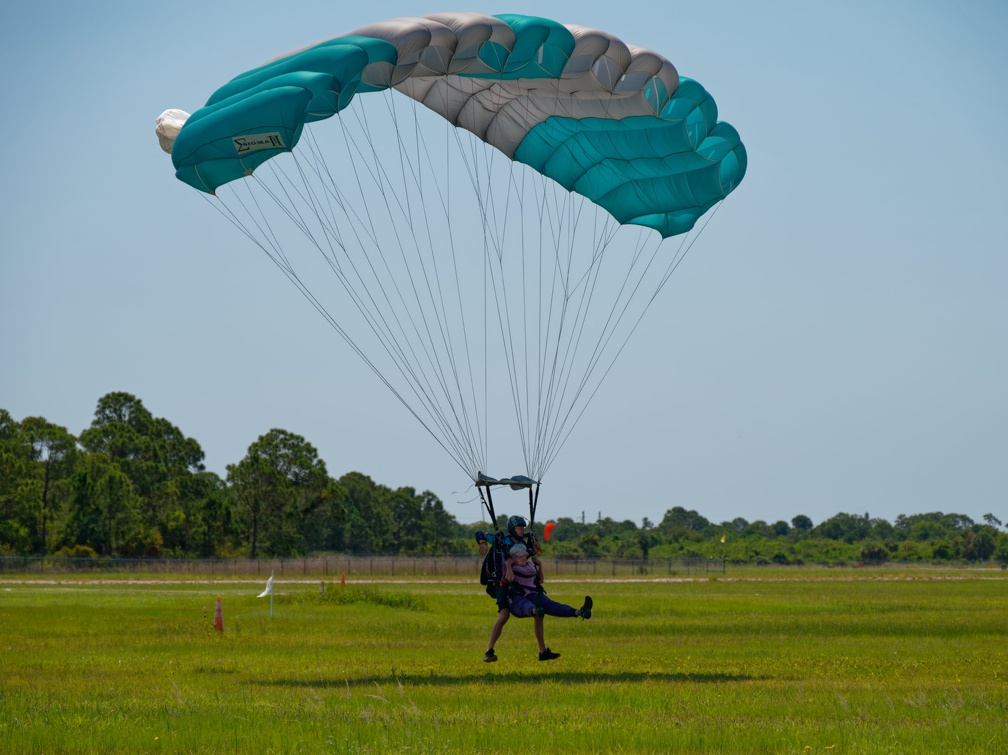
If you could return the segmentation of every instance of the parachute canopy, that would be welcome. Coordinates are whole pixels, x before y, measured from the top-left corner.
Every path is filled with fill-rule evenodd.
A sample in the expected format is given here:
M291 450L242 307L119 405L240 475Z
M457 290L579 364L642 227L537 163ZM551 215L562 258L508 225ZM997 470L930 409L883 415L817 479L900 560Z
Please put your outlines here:
M487 16L474 13L442 13L420 18L403 18L377 23L276 59L240 75L214 93L204 107L189 117L169 147L178 178L206 193L248 175L267 160L296 146L306 123L328 118L346 108L354 97L394 87L502 152L605 208L617 221L651 227L666 237L690 231L697 219L738 185L746 172L747 154L734 127L718 121L716 103L699 83L680 77L672 64L659 54L627 44L609 33L524 15Z
M717 106L701 84L680 76L668 59L604 32L529 16L444 13L381 22L274 59L229 81L192 115L170 109L157 120L158 141L170 153L178 178L194 187L259 247L465 471L481 496L500 486L528 490L533 518L539 483L642 318L705 224L696 221L735 189L746 173L746 152L734 128L718 120ZM483 473L511 466L520 448L524 473L495 480Z

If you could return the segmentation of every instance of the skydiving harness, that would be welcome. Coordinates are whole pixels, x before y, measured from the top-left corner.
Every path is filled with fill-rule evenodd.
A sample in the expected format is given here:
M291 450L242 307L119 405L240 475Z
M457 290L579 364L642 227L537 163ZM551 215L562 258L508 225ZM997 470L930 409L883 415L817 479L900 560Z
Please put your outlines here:
M482 532L477 532L477 541L481 543L485 542L491 546L481 564L480 582L486 589L488 595L495 598L500 609L507 608L515 597L524 594L524 589L515 583L508 584L504 582L505 563L509 555L510 547L517 543L511 535L498 531L492 534L486 532L485 541L481 540ZM534 549L536 541L533 530L540 483L525 476L518 476L498 480L478 473L475 483L484 507L496 528L497 519L493 505L491 489L493 485L508 485L514 490L529 489L529 520L523 540L530 555L535 553ZM543 591L537 572L536 585L540 595Z

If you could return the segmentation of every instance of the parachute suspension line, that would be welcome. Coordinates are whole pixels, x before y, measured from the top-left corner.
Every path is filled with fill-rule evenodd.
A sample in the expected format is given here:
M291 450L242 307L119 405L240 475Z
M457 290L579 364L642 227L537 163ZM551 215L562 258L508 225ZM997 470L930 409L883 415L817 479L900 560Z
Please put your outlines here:
M459 391L459 401L465 413L471 443L474 462L473 473L486 468L487 448L487 439L480 417L479 404L476 394L476 378L473 373L473 358L470 350L469 329L462 297L462 279L459 272L459 259L452 219L451 138L454 127L445 120L445 194L441 192L438 181L433 181L445 214L448 241L452 251L452 270L459 315L459 326L462 331L463 348L465 352L465 362L468 368L468 382L474 410L471 418L467 402L463 395L462 382L454 359L453 366ZM415 99L410 98L418 143L422 140L432 175L434 170L422 131L419 127L419 119L417 115L419 105ZM486 416L486 386L484 386L484 401L483 416ZM484 374L486 374L486 349L484 345Z
M437 190L446 222L448 243L451 249L451 269L455 295L459 315L458 320L462 335L462 346L468 371L468 382L474 410L478 406L475 391L475 378L473 373L468 330L462 298L462 287L452 222L450 197L451 181L449 137L453 127L445 121L444 125L446 141L445 162L445 182L447 197L443 194L437 181L432 182ZM464 417L474 463L473 472L486 468L486 443L478 410L470 414L458 370L458 360L451 346L451 338L445 338L445 348L451 355L451 364L459 399L459 405ZM422 143L427 164L434 176L434 167L417 115L420 104L411 98L418 152ZM448 310L439 284L439 291L446 322ZM432 238L429 228L429 216L425 211L424 215L428 230L428 237ZM437 255L432 253L432 261L436 267ZM440 276L435 277L440 281Z
M554 310L554 296L560 294L559 308L556 312L557 319L555 339L552 343L551 353L544 352L543 357L544 376L549 375L540 400L544 417L539 433L538 445L540 449L538 464L542 466L542 455L548 446L551 430L558 418L558 408L563 399L565 375L570 375L573 369L572 346L576 352L575 338L578 331L578 322L585 303L585 291L577 285L573 266L578 215L574 214L575 195L571 193L562 194L564 201L562 205L543 202L547 209L553 209L549 216L553 239L553 281L547 321L547 335L553 326ZM571 305L579 290L577 306L572 312ZM568 326L569 312L573 315ZM567 252L562 253L563 246Z
M570 274L572 262L570 246L567 252L565 266L561 248L561 241L564 231L563 217L572 195L563 195L563 204L558 204L556 188L552 193L552 203L548 192L550 185L543 181L543 213L540 217L540 224L546 223L552 242L549 254L552 261L550 285L546 319L543 334L546 338L540 355L541 365L538 411L542 418L537 433L537 470L541 476L538 458L542 447L542 439L553 421L552 408L558 372L558 365L571 293ZM555 339L553 341L554 318L556 316ZM559 305L555 300L559 294Z
M459 460L460 456L457 448L454 453L446 447L446 443L431 430L430 426L419 417L416 411L413 410L398 391L392 387L391 383L381 373L375 364L364 356L360 349L359 350L349 337L335 322L334 318L325 313L326 318L334 328L336 328L344 338L375 372L397 397L418 420L438 442L460 465L467 474L470 470ZM351 298L355 299L359 309L370 323L372 328L379 337L387 351L391 348L388 344L388 337L382 337L374 321L374 317L369 315L366 307L363 306L360 298L356 296L355 287L349 283L345 276L341 274L339 267L338 262L334 263L333 259L329 255L325 255L327 261L337 274ZM304 223L295 221L298 226L312 239L316 247L321 251L321 247L310 233L306 231ZM275 259L273 260L287 273L292 273L293 271L288 261L285 269L282 261ZM295 281L296 284L309 299L313 299L305 286L298 281ZM322 222L322 211L316 204L316 209L320 222ZM317 300L312 301L318 310L325 310ZM445 436L449 442L455 437L452 433L445 433ZM331 234L337 236L337 243L346 251L345 246L338 239L338 234ZM274 196L274 199L281 208L285 207L284 203L280 202ZM414 380L411 386L416 394L416 381ZM353 265L353 261L347 258L355 272L357 267ZM400 372L404 369L402 360L400 360ZM338 193L333 186L333 188L327 191L334 191L338 198ZM358 234L358 239L361 243L361 247L365 246ZM357 228L357 224L351 224L353 228ZM346 210L345 201L342 206ZM375 308L376 311L380 313L380 309ZM360 273L357 271L358 278L360 278ZM390 330L386 325L386 331ZM372 220L372 228L373 226L373 218ZM365 290L368 290L365 285ZM350 214L348 211L346 214Z
M689 241L687 246L687 237L683 238L677 251L674 255L656 288L646 303L631 327L624 337L619 347L608 363L598 382L575 419L568 429L566 435L556 446L556 454L561 449L589 403L599 389L632 335L637 329L647 310L656 298L658 293L668 280L699 236L716 213L711 214L697 233ZM645 269L634 288L634 293L643 280L643 276L650 267L662 243L661 240ZM606 344L610 341L615 331L612 331L606 339ZM626 306L617 319L618 321L625 314ZM633 291L628 298L627 303L633 298Z
M606 320L592 349L587 364L587 368L583 373L573 399L568 406L573 408L592 376L595 368L611 337L622 319L622 311L619 315L613 316L621 300L624 300L623 312L632 300L632 295L624 296L628 282L633 274L635 266L639 257L640 244L643 237L642 231L638 235L638 250L633 256ZM601 264L602 257L600 254L593 262L590 290L594 291L602 271ZM558 431L562 429L564 423L560 422L557 427ZM642 279L646 269L641 274Z
M299 277L277 241L275 235L253 194L251 198L260 216L253 214L235 190L234 196L236 201L242 207L249 222L257 228L259 236L252 232L241 220L233 209L218 194L216 203L210 196L204 195L205 200L226 218L256 246L260 248L294 285L304 297L323 317L330 325L386 386L403 405L431 435L438 444L451 456L455 458L451 451L436 434L432 432L423 420L359 347Z
M373 315L364 305L361 299L357 296L355 288L346 277L342 275L339 264L326 254L319 244L315 241L315 246L323 255L327 263L343 284L351 298L354 299L361 313L369 323L372 330L383 344L388 354L388 352L395 347L395 339L389 335L382 335L381 330L377 326L375 316L380 317L380 310L376 309ZM322 213L317 199L317 195L312 194L310 185L299 162L295 154L295 162L300 172L307 191L313 198L313 205L316 209L316 215L320 223L322 222ZM357 274L358 279L360 279L360 275L349 256L348 261L352 270ZM337 235L334 233L327 233L327 238L332 238ZM386 333L390 332L386 324L385 329ZM346 252L345 244L340 246ZM314 242L314 237L309 236ZM316 157L319 153L316 149ZM330 242L330 249L333 249Z
M458 257L456 253L453 227L450 210L451 172L446 164L445 184L449 195L447 199L439 194L448 224L447 234L451 243L455 293L459 309L459 325L462 330L465 359L468 369L468 383L473 402L472 407L477 410L471 420L462 393L461 381L457 367L453 368L459 393L460 403L464 411L474 458L478 457L480 461L475 461L470 471L474 479L478 471L486 468L487 438L478 410L479 400L476 394L476 381L473 372L473 362L468 331L470 326L464 314L463 289L458 269ZM482 182L479 176L471 172L474 161L462 160L470 172L469 179L479 202L479 211L484 225L488 222L489 216L480 186ZM446 123L446 159L451 159L451 135L455 135L455 144L459 154L465 157L465 150L459 137L459 130ZM484 378L483 395L483 418L487 417L487 399L489 391L486 383L487 367L487 346L484 332L483 345ZM418 128L418 146L422 141L432 173L435 169L430 160L429 151ZM418 120L415 114L420 105L414 99L414 120ZM484 313L484 330L487 319Z
M552 257L555 261L554 275L546 324L541 333L552 333L554 312L559 316L550 356L540 347L540 378L539 421L537 426L534 468L541 473L553 422L560 416L560 409L555 407L562 405L573 371L571 356L577 353L583 332L594 283L579 295L576 308L568 330L567 314L574 296L587 279L598 280L599 240L597 212L593 245L592 264L575 281L573 274L574 251L577 244L576 235L585 200L570 193L565 194L563 205L550 202L544 179L544 198L540 205L548 214L549 226L554 240ZM553 298L558 291L563 291L558 313ZM547 375L543 368L549 366L549 378L544 385ZM554 186L554 199L559 190ZM540 321L543 313L540 306ZM567 253L561 253L564 246Z
M681 239L678 249L673 255L655 290L645 304L628 332L623 338L616 352L608 362L607 366L579 412L568 428L562 439L558 440L550 462L563 447L581 418L588 405L601 386L653 302L670 277L711 221L725 199L721 199L715 206L714 212L709 215L696 234L688 234ZM665 240L659 241L655 254Z
M552 197L547 189L553 183L541 177L542 198L538 205L540 227L549 229L553 244L553 281L548 302L542 294L546 283L541 274L536 279L540 326L537 349L539 396L534 433L530 417L531 405L527 368L523 378L518 377L518 352L513 341L515 330L511 317L505 275L498 286L497 271L505 257L503 232L484 196L482 174L490 175L490 169L477 159L478 150L471 150L466 166L470 182L479 199L487 249L495 254L486 258L486 289L493 285L494 299L520 434L530 476L540 479L547 465L543 460L552 458L549 439L561 436L565 427L564 419L576 409L591 373L572 392L574 374L571 357L581 349L591 300L600 275L605 248L615 235L616 223L610 218L600 224L596 213L589 267L575 279L572 266L576 234L585 205L573 203L573 194L559 195L555 186ZM510 186L520 198L527 196L526 171L518 182L511 172ZM599 350L606 342L607 329L601 334L589 364L597 363ZM523 324L528 322L527 289L523 289L521 299L525 302ZM540 270L545 247L545 234L540 234ZM564 401L569 391L573 393L572 403L564 409ZM522 254L527 256L524 233L521 239ZM525 345L528 350L533 339L528 337ZM523 271L528 265L523 255ZM632 270L624 277L629 281Z
M324 225L329 243L330 254L326 254L320 246L315 246L323 255L329 267L337 276L363 317L368 321L373 333L378 337L387 351L396 345L390 336L391 331L386 320L377 307L368 308L355 286L343 270L332 245L333 239L343 252L349 269L353 272L361 287L370 296L370 292L364 284L359 270L349 255L348 245L344 243L339 232L339 225L333 214ZM349 216L353 211L348 204L346 196L341 193L335 185L319 149L315 144L310 154L314 157L314 173L317 179L325 182L324 191L328 200L335 199L345 216ZM353 229L357 247L362 249L366 246L357 229L357 224L350 224ZM295 152L293 156L307 190L311 188ZM321 204L313 193L317 216L322 223ZM371 243L377 245L377 240L372 236L367 236ZM328 201L328 205L332 213L332 202Z
M510 209L513 196L517 206L519 242L518 259L521 272L518 299L522 304L522 313L526 313L525 238L523 219L525 211L523 184L516 183L515 176L517 167L513 161L508 161L508 173L504 193L503 223L496 232L494 243L497 250L496 260L500 282L499 295L496 284L494 288L495 303L499 311L503 305L505 317L498 317L511 392L514 413L527 475L531 474L530 455L528 440L528 409L529 403L527 378L528 370L519 371L519 361L522 357L522 364L527 365L527 351L523 356L519 347L521 342L527 343L527 338L521 338L519 344L515 343L516 332L527 333L527 316L520 318L521 331L518 331L511 312L512 295L508 292L508 278L505 273L504 267L508 233L508 220L512 214ZM497 155L484 149L484 159L488 162ZM489 205L496 209L496 202ZM490 175L489 164L486 172Z
M578 244L577 236L583 202L571 194L566 194L563 206L553 206L551 226L554 230L554 282L551 286L551 291L546 333L551 334L556 317L555 333L548 340L549 352L543 352L543 366L547 371L542 374L545 384L541 392L540 403L543 420L537 434L536 468L540 470L540 479L545 470L545 460L556 425L560 421L583 335L590 303L599 271L599 266L592 264L577 277L573 268L575 248ZM558 302L553 298L559 294Z
M387 352L396 348L396 342L391 336L391 331L386 320L377 307L368 308L349 277L344 274L342 266L336 256L332 241L342 250L346 259L348 268L352 271L366 293L370 292L364 284L359 270L349 255L349 248L343 241L339 232L339 225L334 215L323 220L322 204L316 192L312 192L312 188L296 152L293 157L307 191L311 196L316 215L325 230L329 249L329 254L319 245L315 243L316 248L323 256L327 264L343 285L348 295L354 302L362 316L367 320L372 331L382 343ZM332 180L331 174L315 143L311 154L314 158L314 173L317 179L326 182L323 191L329 201L334 197L344 214L348 214L348 204L345 196L340 193ZM360 233L354 232L357 246L363 249L365 245ZM331 214L333 209L331 200L328 204ZM377 240L370 236L372 243L377 245Z
M390 194L395 198L391 191L391 183L388 173L381 162L373 141L370 128L362 108L354 110L368 143L371 158L374 162L374 181L385 205L385 210L390 220L390 225L394 234L400 257L407 269L410 269L398 223L395 222L389 199ZM430 330L424 312L413 276L407 276L413 293L413 298L418 306L418 313L426 329L427 339L423 338L415 318L408 319L434 375L438 380L442 390L446 391L442 373L428 346L431 342ZM386 257L379 248L379 253L390 283L397 296L404 313L409 310L400 287ZM403 207L396 197L399 209L409 228L416 245L416 237L412 223L412 216L408 207ZM409 348L415 363L419 365L420 361L408 338L397 315L396 322L404 340ZM425 377L428 397L432 392L432 387ZM374 222L370 209L370 205L366 203L370 223ZM422 367L419 371L419 376L425 376ZM402 149L400 144L400 163L402 164ZM386 302L393 306L386 294ZM407 203L409 191L403 191L407 196ZM389 190L385 190L388 183Z
M545 472L552 437L562 430L563 423L561 419L562 407L573 375L572 356L579 351L591 302L599 277L603 252L614 237L618 227L607 213L603 213L606 221L599 227L599 211L594 212L591 261L577 284L569 280L570 272L569 264L566 277L559 265L560 253L554 255L558 265L556 269L564 283L565 296L561 314L565 318L566 309L576 287L584 283L586 287L579 298L576 312L564 347L563 358L560 351L565 325L563 318L558 326L556 346L551 364L550 378L547 388L541 393L546 397L540 401L545 421L537 437L537 447L542 449L542 454L537 456L536 468ZM582 199L576 211L572 203L568 206L569 216L566 225L553 233L559 250L560 234L566 231L568 260L572 260L576 243L575 235L580 224L580 214L586 200ZM590 374L583 376L581 387L576 391L569 407L563 416L569 416L575 405ZM559 218L561 214L559 207L555 214ZM543 201L543 207L548 207L548 203Z
M528 211L526 204L526 181L529 171L510 161L506 194L508 206L513 193L519 212L517 261L520 272L517 297L508 292L508 277L504 268L505 259L504 250L508 244L506 227L502 229L495 243L502 253L498 255L497 263L501 284L499 290L495 287L495 300L499 310L503 307L504 317L498 317L510 383L514 413L527 474L535 479L537 474L533 441L532 404L531 388L529 383L530 369L530 331L528 294L529 286L527 272L527 233L525 221ZM521 181L516 181L515 170L520 171ZM520 307L520 311L512 311L513 302ZM515 343L518 333L522 337Z
M537 356L537 400L536 457L533 462L534 478L539 480L542 474L538 460L543 429L549 425L549 401L543 398L550 394L555 372L555 359L550 358L554 317L556 313L555 300L558 290L557 280L561 281L560 289L566 289L559 249L560 223L555 219L563 213L557 205L557 192L555 186L551 198L549 190L551 186L545 179L540 179L540 197L538 219L540 229L538 249L540 261L540 270L538 290L538 318L539 326ZM543 259L547 254L550 261L549 270L550 279L548 302L544 302L543 289ZM563 314L558 317L556 332L558 340L562 331ZM566 308L566 293L561 298L561 312ZM545 303L547 316L543 320L543 307ZM544 232L544 228L550 231L549 238ZM551 238L551 244L546 246Z
M562 360L557 350L554 364L562 373L556 377L556 394L552 388L548 400L551 407L555 400L559 407L563 406L573 372L571 366L575 354L579 351L591 303L601 271L601 264L604 251L616 231L606 236L604 232L611 220L608 216L600 238L598 224L598 213L596 210L593 226L592 253L591 260L579 283L568 282L565 288L569 300L577 286L584 285L573 320ZM585 201L582 197L576 216L572 205L569 209L570 215L566 228L568 236L568 260L572 260L576 241L574 235L579 224L580 213ZM552 443L552 433L561 431L564 423L560 416L560 409L549 409L547 413L556 423L555 427L546 431L544 445L547 449ZM568 416L579 398L586 382L591 377L591 365L595 362L594 358L589 361L589 369L582 375L581 384L575 392L564 416ZM599 343L605 336L604 329L599 335ZM595 353L600 348L596 342ZM568 366L564 372L564 365Z
M574 356L579 351L584 334L591 303L601 271L601 264L604 251L615 234L615 229L606 234L612 220L609 215L600 230L596 211L593 226L592 253L590 263L577 284L569 280L570 272L568 268L568 281L565 285L566 295L563 312L577 288L584 284L562 355L559 350L561 345L559 332L553 363L553 374L546 400L546 416L555 424L544 428L542 446L545 450L542 463L544 471L548 464L548 450L554 442L553 438L564 429L565 419L576 406L586 383L591 376L592 366L596 360L594 356L589 362L589 368L582 376L580 383L569 403L565 413L562 409L574 374L572 366ZM569 215L565 230L568 238L568 260L572 260L576 241L575 236L584 202L583 198L575 211L573 204L568 208ZM604 329L595 348L596 353L605 335ZM563 322L559 328L563 331Z
M614 299L605 324L596 343L587 368L584 373L577 389L576 398L568 404L568 411L562 422L558 424L556 437L551 441L552 455L550 461L556 456L604 380L616 359L640 321L640 316L624 338L618 350L611 358L607 357L608 363L601 376L594 380L594 376L634 297L652 264L661 245L660 239L646 265L637 274L636 281L632 286L629 293L626 292L644 247L644 232L642 228L638 240L638 248L621 286L618 296ZM568 424L580 398L589 387L590 382L594 382L594 387L589 391L573 421Z
M628 332L624 337L619 347L610 360L598 382L583 405L581 410L571 424L563 438L557 442L553 455L550 459L550 463L557 453L561 450L589 404L613 366L639 325L646 312L668 280L710 222L724 200L722 199L715 207L714 212L709 215L697 233L690 238L684 237L657 286ZM613 336L611 332L606 344ZM641 284L638 280L637 288Z
M448 229L447 235L452 249L452 266L454 287L460 315L458 319L463 335L463 353L467 365L469 392L472 397L472 407L476 410L480 404L476 393L476 381L473 371L473 361L470 349L469 326L465 314L462 279L459 272L458 257L452 224L451 175L450 162L452 151L449 147L452 132L457 130L446 122L446 194L442 194L438 184L438 197L444 211ZM452 340L445 329L445 352L449 355L458 399L458 412L462 414L460 425L465 424L465 429L460 431L466 435L471 450L472 466L469 473L475 478L478 471L486 468L486 434L477 409L472 416L466 399L458 365L459 355L452 347ZM414 99L412 107L415 130L417 137L417 162L425 161L430 168L432 174L435 170L431 160L429 150L420 130L416 113L419 107ZM443 291L439 284L443 277L438 273L434 279L438 281L438 295L443 319L447 323L449 319ZM432 253L432 234L428 234ZM486 349L484 345L484 366L486 362ZM484 402L488 393L484 385ZM456 401L450 399L450 403L455 407ZM424 211L424 217L429 219L429 214ZM431 259L435 260L437 256L431 253ZM399 134L401 139L401 129L396 129Z
M470 138L471 150L467 151L462 145L458 130L456 130L456 140L480 209L484 240L484 319L485 329L489 324L486 308L489 304L488 289L492 288L500 333L514 405L520 422L520 403L517 385L517 371L514 360L514 348L510 323L510 312L507 304L506 285L503 273L499 286L495 270L502 266L504 257L504 240L496 219L495 204L488 199L490 194L492 157L495 149L484 143L481 151L476 139ZM485 360L488 359L488 338L485 330L484 337ZM489 370L485 362L484 376L487 381ZM480 169L486 177L486 187L485 191ZM525 434L520 432L523 448L525 447ZM510 189L505 200L510 203ZM485 395L490 392L485 381Z
M668 280L691 249L694 244L720 209L727 197L725 197L715 204L713 211L706 217L704 222L697 233L690 239L687 245L685 236L679 246L680 252L676 255L661 279L652 298L656 297Z
M538 476L536 458L540 452L530 450L528 442L531 422L528 418L531 401L527 385L529 369L525 368L525 380L520 380L518 374L518 352L513 341L515 330L511 320L510 297L507 292L507 278L502 269L499 285L496 270L503 266L506 227L497 222L496 205L484 199L481 166L488 177L491 173L486 154L493 154L492 150L484 144L483 149L484 161L476 159L479 154L478 149L472 150L471 158L466 164L471 183L479 199L485 235L485 249L494 251L494 257L487 256L485 270L487 282L484 289L489 288L492 282L508 376L511 382L512 395L522 446L525 452L527 466L531 476ZM523 171L521 184L516 183L514 179L515 168L512 163L509 179L509 188L505 196L508 206L511 200L510 191L514 189L520 205L524 209L525 178L529 171ZM553 218L562 216L559 208L549 214L550 226L554 228L555 247L559 248L561 233L553 224ZM549 427L541 420L545 406L540 398L537 411L537 427ZM540 227L543 213L549 211L550 203L545 200L540 203ZM555 347L552 352L555 357L549 362L555 366L559 352ZM552 327L551 323L545 330L540 328L540 340L544 333L548 334ZM527 322L528 304L522 307L525 315L523 322ZM541 363L545 352L540 347L537 351ZM542 374L540 370L540 395L545 395L542 389ZM521 239L522 249L524 253L525 236L523 232ZM522 296L524 301L528 291L523 287ZM535 435L542 438L542 433L539 429ZM532 339L526 338L526 349ZM543 178L543 189L545 195L546 182ZM550 291L556 292L555 283ZM541 292L541 275L538 284ZM466 154L464 149L460 149L460 154ZM542 242L542 234L540 234L540 250ZM550 312L555 311L551 303ZM541 303L541 295L536 298ZM524 364L528 364L527 355ZM490 264L495 260L497 265Z
M438 378L439 390L435 391L428 381L424 369L419 366L421 361L410 343L410 339L406 336L400 318L396 316L398 331L411 351L413 363L418 365L418 369L409 368L413 377L409 378L418 389L427 386L423 391L425 404L440 426L448 441L456 445L458 457L468 458L470 466L466 471L470 473L478 462L472 457L472 443L463 443L461 439L466 436L466 431L462 429L463 424L454 408L443 372L432 350L435 346L426 312L428 308L424 306L417 290L415 277L408 274L413 290L413 298L417 305L417 315L422 321L428 336L425 340L421 335L417 317L409 318L413 326L413 331L421 345L427 362L431 367L431 373ZM407 269L411 269L398 228L396 218L391 210L389 195L396 196L391 190L392 186L389 171L385 170L371 136L372 131L367 123L358 116L358 122L369 143L371 159L376 163L374 169L369 171L382 194L391 227L396 236L401 258ZM404 311L409 310L395 276L389 267L386 259L382 257L388 278ZM416 247L420 248L413 224L412 212L403 207L402 203L397 201L402 216L410 227ZM434 398L435 393L446 397L455 417L455 423L448 422L442 403ZM373 226L375 221L371 211L371 206L363 196L363 189L360 188L370 222ZM348 143L353 140L344 124L345 139ZM358 154L364 156L364 150L354 142ZM386 291L385 298L390 307L394 305ZM447 428L452 423L459 432L453 432ZM426 278L427 285L430 292L430 279ZM381 257L381 250L377 248L377 253ZM406 175L404 166L401 174ZM402 137L401 133L397 130L400 140Z
M561 256L559 252L562 229L559 219L563 209L557 206L558 190L544 177L540 177L543 199L541 205L540 228L545 217L553 239L553 247L549 255L552 279L544 328L540 327L540 344L538 356L539 395L537 411L536 448L535 461L536 479L540 479L546 472L545 457L550 430L555 420L553 405L559 394L555 391L559 351L569 299L572 290L569 275L573 259L573 226L567 225L571 240L567 249L567 276L561 264ZM555 295L562 290L560 309L557 313L556 338L556 347L552 349L553 357L549 355L555 308ZM554 116L559 115L560 83L556 79L554 86L556 95L553 99L554 105ZM539 323L543 322L543 306L542 279L540 275L539 298ZM540 233L540 269L542 269L542 257L546 252L544 234ZM560 194L567 204L574 198L573 193ZM549 202L549 189L552 185L554 203ZM558 279L562 282L559 290L557 284Z
M492 212L492 223L487 225L493 229L492 239L495 255L486 259L485 264L490 273L489 281L493 284L494 301L498 314L497 322L500 328L501 341L520 443L527 474L530 470L526 425L527 421L522 412L521 383L518 367L518 350L515 343L515 330L513 326L507 277L504 268L507 253L506 249L513 197L517 205L519 236L521 251L520 259L524 260L524 237L522 220L524 216L524 198L515 182L516 164L508 160L507 180L503 187L504 202L498 219L498 202L489 201L493 188L493 168L498 156L495 149L485 143L477 146L477 156L481 153L485 174L488 200L486 204ZM503 89L496 87L497 100L495 104L499 113L503 107ZM525 276L520 276L523 297ZM484 279L484 299L488 298ZM500 316L503 307L504 317Z
M511 303L513 298L508 289L508 279L504 267L506 259L512 198L517 203L519 242L519 262L522 273L519 277L520 298L524 317L520 318L521 332L527 335L527 318L525 264L525 234L524 229L525 205L523 189L525 183L518 184L515 179L515 171L520 170L524 178L526 171L509 160L502 213L503 223L497 220L497 202L487 202L493 212L494 243L500 286L495 285L497 276L491 275L491 279L494 283L494 295L511 392L514 412L527 474L531 475L534 471L530 455L528 409L530 402L528 391L528 363L527 352L523 355L515 340L517 328L512 318ZM493 185L491 177L497 151L486 145L481 149L486 168L488 193ZM499 86L492 89L498 99L495 103L498 112L504 111L504 88ZM521 342L527 345L528 337L522 337ZM519 358L525 369L519 371ZM501 318L501 308L505 314Z
M457 395L457 405L454 399L450 399L450 404L455 415L457 424L468 440L470 449L477 448L472 423L463 393L458 368L458 358L455 353L449 333L447 310L434 245L426 203L427 193L423 184L422 160L425 156L433 176L433 166L430 159L430 153L423 141L416 110L418 104L412 100L414 136L417 147L417 182L423 210L424 225L432 267L434 272L433 278L437 286L438 304L434 304L433 287L428 283L428 288L432 298L432 304L437 314L442 346L447 357L453 381L453 390ZM451 247L453 263L455 258L454 241L449 222L448 242ZM447 206L441 194L437 180L432 180L432 185L437 191L443 209ZM453 264L452 270L455 274L455 291L459 290L457 267ZM475 453L472 453L471 462L478 463ZM466 339L463 337L463 345L467 348ZM391 98L388 98L389 105L393 105Z
M547 366L551 364L547 354L549 347L549 334L553 319L553 298L556 292L555 284L550 286L550 298L545 330L541 325L544 321L543 315L544 299L544 267L548 264L555 281L558 267L551 263L558 259L558 254L550 254L547 263L545 239L541 229L549 208L548 197L548 183L544 176L539 178L543 200L539 203L539 219L540 233L537 248L539 273L536 277L537 287L537 303L536 322L540 323L537 335L536 360L536 383L537 387L535 445L535 452L531 468L535 471L529 475L539 481L546 472L543 460L545 438L551 424L550 404L542 398L551 393L552 377L547 383ZM554 92L552 117L561 115L559 106L560 82L557 78L553 83ZM530 496L530 519L534 519L534 501ZM537 483L535 497L537 501L539 488ZM554 226L550 218L550 230ZM556 197L555 189L552 196ZM550 374L554 374L551 367Z
M585 200L579 197L576 202L570 202L567 209L568 219L566 224L568 267L562 313L564 321L571 302L577 292L576 307L570 320L570 329L564 339L562 356L560 352L561 343L560 334L564 327L563 320L558 327L557 349L553 362L553 373L545 400L546 417L550 419L550 424L542 429L541 447L544 455L550 444L555 424L561 420L560 416L574 372L573 367L575 357L580 350L590 304L601 269L597 263L599 258L594 256L587 270L576 280L572 278L574 253L577 243L576 234ZM575 199L574 194L568 194L569 199ZM577 399L576 393L573 400Z
M521 236L522 282L522 294L524 361L525 428L529 435L533 449L527 461L528 475L539 481L539 440L543 423L543 408L541 400L543 375L543 329L534 325L542 321L542 273L544 261L544 249L541 231L531 250L527 249L526 234L523 229ZM523 208L527 194L535 198L531 171L521 169L520 192ZM534 255L535 274L531 279L534 283L534 305L529 303L530 296L529 271L534 263L528 259ZM541 205L536 212L541 229L543 209ZM535 339L531 336L535 326ZM533 390L536 398L533 407Z
M407 186L405 167L408 162L418 191L426 236L426 247L430 254L430 264L433 272L429 272L423 258L421 245L411 221L410 225L419 264L427 287L430 308L437 320L437 329L440 336L440 347L436 345L426 317L424 323L432 352L440 351L445 354L452 377L453 387L449 387L449 383L440 360L435 359L434 368L439 376L439 382L460 434L466 438L471 450L475 447L472 425L468 417L458 377L457 360L447 333L447 311L441 285L441 277L437 264L437 256L433 250L433 241L426 202L427 193L423 184L423 159L425 155L433 173L430 156L420 136L419 125L416 115L417 104L413 100L413 132L415 137L416 151L415 167L410 160L403 136L404 130L399 128L399 115L391 96L386 96L386 103L391 114L397 135L402 166L403 186ZM421 313L425 310L414 285L417 307ZM412 192L405 190L407 204ZM413 214L410 210L407 217L412 220ZM458 402L453 397L454 393L458 393ZM456 291L459 284L456 274ZM471 458L472 463L477 463L477 459Z

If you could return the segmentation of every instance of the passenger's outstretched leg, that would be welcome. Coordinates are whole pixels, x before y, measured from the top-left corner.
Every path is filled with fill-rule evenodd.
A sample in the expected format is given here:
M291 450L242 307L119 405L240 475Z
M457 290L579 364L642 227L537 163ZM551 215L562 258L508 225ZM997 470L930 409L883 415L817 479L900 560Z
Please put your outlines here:
M576 608L553 600L544 594L537 595L537 615L543 614L558 617L567 618L580 617L584 619L590 619L593 605L592 599L586 596L585 601L581 608Z

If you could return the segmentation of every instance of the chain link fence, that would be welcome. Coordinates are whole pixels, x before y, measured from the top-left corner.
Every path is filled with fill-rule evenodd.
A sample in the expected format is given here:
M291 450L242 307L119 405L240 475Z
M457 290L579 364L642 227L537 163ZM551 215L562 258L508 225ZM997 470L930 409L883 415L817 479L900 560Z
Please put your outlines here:
M337 555L282 559L154 559L11 556L0 557L0 574L44 576L73 575L105 575L190 576L194 578L267 578L272 572L278 578L298 579L409 578L478 579L481 561L478 556L442 556L432 557ZM725 573L725 562L721 559L686 558L678 559L542 559L547 578L653 578L670 576Z

